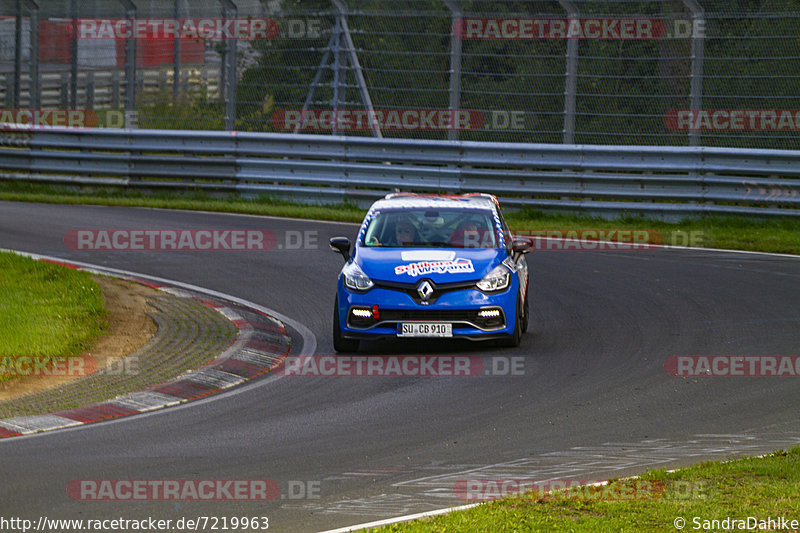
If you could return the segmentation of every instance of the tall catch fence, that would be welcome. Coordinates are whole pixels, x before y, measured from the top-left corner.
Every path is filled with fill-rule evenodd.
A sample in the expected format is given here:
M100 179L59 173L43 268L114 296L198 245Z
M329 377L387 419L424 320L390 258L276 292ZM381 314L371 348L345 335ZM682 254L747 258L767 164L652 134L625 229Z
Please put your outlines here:
M0 122L61 126L217 130L534 143L700 146L796 149L800 135L800 4L791 0L539 1L473 0L262 0L1 0L0 11Z

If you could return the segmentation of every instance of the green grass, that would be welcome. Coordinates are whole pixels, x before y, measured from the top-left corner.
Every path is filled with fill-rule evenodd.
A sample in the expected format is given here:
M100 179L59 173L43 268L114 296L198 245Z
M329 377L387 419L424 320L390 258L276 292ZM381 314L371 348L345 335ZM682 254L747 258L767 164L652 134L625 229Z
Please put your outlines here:
M0 366L8 366L17 356L71 356L78 355L88 348L93 340L101 334L105 326L105 311L101 290L87 272L79 271L5 252L0 252ZM13 379L9 373L0 371L0 381Z
M337 205L325 206L301 205L264 198L257 199L217 198L199 191L191 193L176 193L160 192L146 195L141 192L108 187L87 188L81 191L77 191L64 187L16 182L0 182L0 200L68 204L122 206L196 210L226 212L353 222L361 222L366 211L352 205Z
M612 220L595 217L557 214L527 209L506 212L507 221L513 230L581 229L604 230L647 230L656 244L690 245L700 247L800 254L800 217L782 217L766 218L723 216L711 216L687 219L675 224L643 217L625 216ZM361 222L366 211L352 204L326 205L301 205L269 198L245 199L229 196L219 197L200 191L190 193L160 192L149 194L138 191L96 187L79 190L60 186L17 182L1 182L0 187L0 200L42 202L49 203L130 206L242 213L260 215L352 222Z
M724 216L712 216L686 219L680 222L672 223L642 217L624 216L611 221L596 217L550 214L532 210L522 210L506 216L509 226L515 230L526 230L567 229L572 228L606 230L646 230L656 238L652 241L657 244L758 251L778 253L800 254L800 217L783 217L767 218Z
M747 458L724 462L705 462L669 473L662 469L648 472L636 480L614 480L611 485L635 490L605 492L600 489L575 489L551 494L533 493L494 501L466 510L411 522L395 524L372 530L378 532L469 532L570 531L574 532L641 531L678 531L674 524L679 517L685 520L685 531L709 530L716 531L724 530L721 524L703 523L703 520L746 519L751 516L761 520L783 518L800 520L800 446L786 452L780 451L763 458Z

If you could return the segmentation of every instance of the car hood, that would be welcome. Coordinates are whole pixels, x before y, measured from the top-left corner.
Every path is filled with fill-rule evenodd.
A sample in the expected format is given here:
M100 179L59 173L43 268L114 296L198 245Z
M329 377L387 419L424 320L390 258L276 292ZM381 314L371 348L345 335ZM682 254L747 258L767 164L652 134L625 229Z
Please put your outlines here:
M447 283L479 280L507 257L504 249L482 248L449 248L445 249L419 248L383 248L359 247L354 259L367 276L374 280L415 284L419 280L425 278L437 283Z

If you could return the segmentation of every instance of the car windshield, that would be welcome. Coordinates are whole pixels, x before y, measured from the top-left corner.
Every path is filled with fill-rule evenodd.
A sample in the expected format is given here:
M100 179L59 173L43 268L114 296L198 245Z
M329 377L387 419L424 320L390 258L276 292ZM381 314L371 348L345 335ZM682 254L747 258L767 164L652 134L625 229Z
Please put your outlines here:
M489 210L439 209L403 209L399 210L383 210L375 213L366 230L363 242L363 246L376 247L446 247L469 248L495 248L497 244L493 215Z

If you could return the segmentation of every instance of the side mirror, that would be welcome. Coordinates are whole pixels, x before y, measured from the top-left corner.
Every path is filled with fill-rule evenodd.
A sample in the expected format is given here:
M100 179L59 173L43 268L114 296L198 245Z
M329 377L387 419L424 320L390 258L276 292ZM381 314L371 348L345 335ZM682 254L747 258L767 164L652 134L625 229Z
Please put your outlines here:
M349 256L351 245L350 240L346 237L332 237L329 242L329 245L332 250L341 254L346 262L349 260Z
M529 252L532 247L531 241L527 239L515 238L512 244L512 257L515 262L519 260L522 255Z

